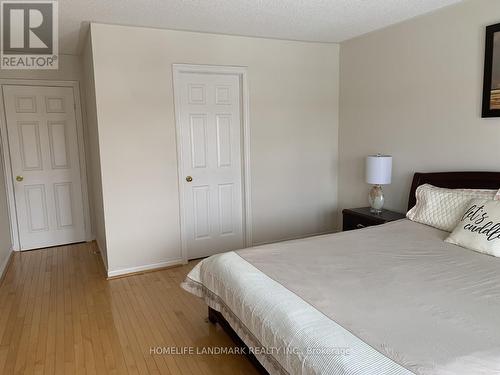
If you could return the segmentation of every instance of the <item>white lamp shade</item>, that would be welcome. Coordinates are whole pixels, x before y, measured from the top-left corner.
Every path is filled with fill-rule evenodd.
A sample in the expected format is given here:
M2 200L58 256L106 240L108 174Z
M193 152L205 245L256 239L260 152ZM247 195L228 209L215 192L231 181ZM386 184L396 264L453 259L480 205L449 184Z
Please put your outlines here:
M386 185L391 183L392 171L392 156L386 155L372 155L367 157L366 162L366 181L368 184L379 185Z

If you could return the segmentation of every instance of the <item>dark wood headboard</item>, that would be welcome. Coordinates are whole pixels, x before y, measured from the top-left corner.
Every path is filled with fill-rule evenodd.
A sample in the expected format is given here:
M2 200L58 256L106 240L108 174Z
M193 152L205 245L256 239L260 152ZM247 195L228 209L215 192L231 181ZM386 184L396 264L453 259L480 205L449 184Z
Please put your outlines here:
M413 182L410 191L408 209L409 211L416 203L416 197L415 195L417 187L427 183L439 187L457 189L461 188L472 189L500 189L500 172L441 172L437 173L414 173Z

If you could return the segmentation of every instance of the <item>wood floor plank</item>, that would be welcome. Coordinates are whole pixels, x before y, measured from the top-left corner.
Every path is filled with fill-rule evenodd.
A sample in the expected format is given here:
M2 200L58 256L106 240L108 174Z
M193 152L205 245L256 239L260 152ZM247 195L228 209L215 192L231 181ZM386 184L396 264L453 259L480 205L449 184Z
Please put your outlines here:
M243 356L226 356L155 354L150 352L150 348L232 346L233 342L222 329L206 322L207 310L203 302L181 289L179 285L196 262L184 266L107 281L104 276L101 260L94 243L86 243L19 253L15 254L0 287L0 374L35 374L39 375L74 374L99 375L103 374L164 375L258 374L257 370Z

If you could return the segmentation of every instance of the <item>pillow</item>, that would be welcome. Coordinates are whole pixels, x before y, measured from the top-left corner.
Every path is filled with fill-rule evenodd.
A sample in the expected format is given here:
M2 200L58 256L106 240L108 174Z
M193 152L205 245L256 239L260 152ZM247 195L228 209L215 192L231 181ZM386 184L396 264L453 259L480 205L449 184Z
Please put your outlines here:
M469 203L456 228L445 241L453 244L486 254L492 255L496 257L500 257L500 200L490 200L472 199Z
M482 199L494 200L498 192L494 190L456 189L449 189L436 187L429 184L425 184L418 187L416 191L416 196L417 204L407 214L407 218L413 221L431 226L445 231L452 232L460 220L470 200L475 198Z

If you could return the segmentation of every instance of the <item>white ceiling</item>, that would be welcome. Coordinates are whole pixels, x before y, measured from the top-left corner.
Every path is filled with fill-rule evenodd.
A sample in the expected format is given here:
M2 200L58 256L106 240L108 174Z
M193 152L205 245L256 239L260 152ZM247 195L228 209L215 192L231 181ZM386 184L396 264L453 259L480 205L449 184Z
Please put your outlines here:
M77 54L89 21L172 29L285 39L307 41L330 42L340 42L351 38L457 2L462 0L228 0L59 0L60 38L60 52L68 54Z

